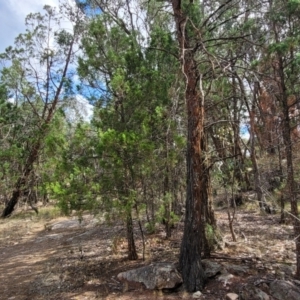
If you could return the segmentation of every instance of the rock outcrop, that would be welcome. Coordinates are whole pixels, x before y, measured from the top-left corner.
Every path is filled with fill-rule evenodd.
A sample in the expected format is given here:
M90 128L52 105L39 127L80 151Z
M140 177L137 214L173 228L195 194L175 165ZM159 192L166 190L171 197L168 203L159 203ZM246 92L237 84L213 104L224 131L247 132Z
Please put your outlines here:
M168 263L156 263L151 265L119 273L117 277L119 280L128 284L133 283L141 283L148 289L155 289L160 290L169 289L173 289L177 287L182 284L182 278L180 274L177 270L174 264Z
M276 280L272 282L271 282L269 288L270 286L270 292L271 296L278 300L299 300L300 298L300 288L291 282L289 281L280 280Z

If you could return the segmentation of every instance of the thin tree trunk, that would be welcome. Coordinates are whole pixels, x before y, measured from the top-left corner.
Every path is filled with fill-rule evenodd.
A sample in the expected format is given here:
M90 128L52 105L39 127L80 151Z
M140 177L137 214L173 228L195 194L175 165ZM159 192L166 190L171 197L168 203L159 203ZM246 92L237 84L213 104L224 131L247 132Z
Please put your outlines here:
M168 154L168 147L166 150L166 162L164 178L164 188L163 192L164 202L164 214L163 219L165 227L166 234L166 238L168 239L171 238L171 222L170 218L171 216L170 209L171 211L170 195L171 195L169 191L169 172L168 161L168 157L167 152Z
M234 198L234 194L233 191L231 197L232 195L233 205L233 210L232 215L231 217L230 208L231 205L227 190L225 187L225 191L227 203L228 204L227 213L229 225L229 227L231 234L233 242L237 242L236 237L234 230L233 223L235 218L236 208L236 203Z
M254 112L255 103L257 103L256 98L258 91L259 87L259 83L255 81L255 84L253 96L253 102L251 111L250 112L248 104L247 106L248 110L249 110L250 120L250 135L251 153L250 155L252 163L254 174L254 181L255 189L257 196L260 208L260 209L264 209L266 205L264 195L261 186L262 186L261 182L260 171L257 163L255 145L255 132L254 128L255 124L255 110Z
M284 213L285 207L285 202L283 194L283 192L281 192L280 199L281 215L280 220L280 224L284 224L285 222L285 211Z
M137 254L134 239L133 226L132 215L130 210L129 212L127 212L126 226L127 230L127 234L128 250L128 259L131 260L136 260L138 259L138 255Z
M249 114L250 120L250 156L252 164L254 176L254 187L256 192L259 205L261 209L265 209L267 212L271 210L270 209L267 205L264 196L261 186L262 186L261 181L260 172L256 158L255 139L255 103L257 103L256 98L258 93L259 87L259 83L257 82L254 83L253 102L251 110L247 99L243 83L240 77L236 74L236 76L237 76L242 93L247 110Z
M139 213L138 209L137 204L135 204L135 208L138 220L138 223L141 235L143 248L142 257L143 261L145 261L145 248L146 246L145 241L145 237L144 232L142 227L142 223L139 217Z
M236 80L238 79L233 75L233 100L234 98L233 105L233 120L231 124L233 132L233 149L235 166L234 167L234 173L233 180L236 180L241 190L249 190L250 186L250 183L248 179L247 174L244 169L244 159L240 145L240 139L241 141L240 132L240 118L238 110L238 96L236 91L238 89ZM232 71L234 74L234 68L232 65ZM228 107L228 108L230 112L230 107Z

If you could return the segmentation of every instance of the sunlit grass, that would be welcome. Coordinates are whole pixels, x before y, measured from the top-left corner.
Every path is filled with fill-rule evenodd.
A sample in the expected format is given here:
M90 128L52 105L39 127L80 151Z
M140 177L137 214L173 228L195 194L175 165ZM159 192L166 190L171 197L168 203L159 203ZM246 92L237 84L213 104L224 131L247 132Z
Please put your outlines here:
M46 207L39 207L38 210L38 214L36 214L36 212L32 210L21 211L14 214L9 218L12 219L27 219L29 218L34 221L39 221L46 220L46 221L54 219L59 217L63 215L61 211L58 207L54 206L48 206Z
M288 212L291 212L291 203L289 202L285 202L285 205L284 210ZM300 211L300 204L299 200L297 204L298 210L299 213Z

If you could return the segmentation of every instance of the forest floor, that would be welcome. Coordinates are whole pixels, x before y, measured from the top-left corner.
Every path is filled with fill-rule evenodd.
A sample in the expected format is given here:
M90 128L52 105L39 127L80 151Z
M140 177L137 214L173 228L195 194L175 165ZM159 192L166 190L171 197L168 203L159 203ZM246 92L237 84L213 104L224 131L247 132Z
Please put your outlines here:
M0 280L1 284L0 299L6 300L71 299L118 299L122 300L137 299L162 299L166 300L187 299L192 299L192 295L188 294L181 290L174 293L164 294L143 289L133 289L124 291L122 285L117 279L118 273L154 262L177 262L182 235L183 223L179 222L173 232L172 239L165 240L163 227L159 228L156 234L146 235L146 246L145 261L127 261L126 256L126 247L124 226L121 221L117 221L110 225L91 215L84 215L83 220L79 225L76 217L56 217L50 220L44 213L43 217L34 215L34 211L23 213L0 221ZM232 277L230 281L226 282L219 281L215 278L208 281L201 299L222 300L228 292L239 293L246 283L253 282L258 279L268 277L279 278L292 276L295 265L294 243L293 238L292 225L279 225L279 215L264 215L256 209L248 210L238 208L234 225L238 241L234 244L229 231L227 210L219 210L215 212L225 243L224 248L212 254L212 260L224 264L232 264L246 267L247 272ZM136 234L137 247L141 258L142 254L142 245L140 233L137 229Z

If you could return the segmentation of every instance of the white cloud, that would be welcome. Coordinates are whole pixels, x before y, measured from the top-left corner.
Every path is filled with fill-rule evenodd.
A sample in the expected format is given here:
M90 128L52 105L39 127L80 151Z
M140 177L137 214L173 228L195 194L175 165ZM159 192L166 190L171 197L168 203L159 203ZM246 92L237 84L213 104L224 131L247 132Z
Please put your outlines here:
M28 14L40 12L43 13L43 8L46 4L54 7L58 7L60 0L25 0L21 1L17 0L0 1L0 16L1 20L0 41L0 53L4 52L6 47L14 45L14 40L20 33L24 33L26 29L25 23L25 19ZM87 122L91 120L93 113L93 107L83 96L75 95L74 103L70 104L70 108L67 112L70 114L69 118L74 119L80 118ZM72 28L72 24L66 19L61 19L61 26L67 30ZM42 67L33 59L30 65L35 66L36 70L40 70L40 78L43 77ZM75 0L63 0L71 5L75 5ZM13 103L17 101L13 98L9 98L7 102ZM76 74L74 77L75 82L79 80ZM34 65L37 63L37 66Z
M45 4L52 6L57 6L58 4L58 0L45 0L45 2L44 3L38 0L28 0L24 1L14 0L11 0L7 1L7 4L16 15L23 16L25 17L27 14L36 12L41 11L41 10Z
M89 103L87 99L80 95L76 95L76 107L79 112L80 117L85 121L89 121L92 119L94 107L90 104Z
M65 111L68 121L69 121L76 124L79 120L82 120L86 122L90 122L93 116L93 112L94 108L91 104L90 105L87 99L80 95L76 95L69 103Z
M46 0L42 1L38 0L25 0L21 1L17 0L8 0L6 1L0 1L0 17L1 21L0 40L0 53L4 52L5 48L9 46L13 45L15 37L21 33L25 32L25 17L30 13L42 12L44 5L58 6L59 0Z
M7 102L14 104L16 103L16 100L14 98L10 98L6 100L8 101Z

